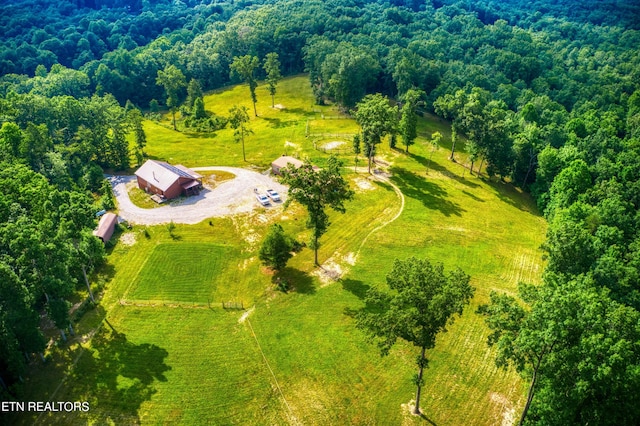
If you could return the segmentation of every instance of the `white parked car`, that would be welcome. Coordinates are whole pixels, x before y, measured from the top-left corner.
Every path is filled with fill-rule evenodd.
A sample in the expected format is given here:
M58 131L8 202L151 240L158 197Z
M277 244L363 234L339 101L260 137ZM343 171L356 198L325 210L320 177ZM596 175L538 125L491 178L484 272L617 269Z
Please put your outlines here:
M266 206L270 204L269 198L263 194L256 192L255 196L259 203L263 205L264 206Z
M268 188L266 192L269 198L274 201L277 202L281 201L281 199L279 195L276 191Z

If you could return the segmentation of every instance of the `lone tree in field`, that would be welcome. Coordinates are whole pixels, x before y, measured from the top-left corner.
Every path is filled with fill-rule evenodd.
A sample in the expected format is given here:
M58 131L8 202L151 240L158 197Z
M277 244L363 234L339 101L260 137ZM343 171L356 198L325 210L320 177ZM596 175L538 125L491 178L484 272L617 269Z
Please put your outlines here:
M318 257L319 239L326 231L330 223L325 209L330 206L333 210L343 213L345 212L344 202L353 198L354 193L339 172L342 163L333 156L328 159L326 167L316 171L308 161L298 168L290 165L283 170L283 181L290 186L289 191L289 197L286 202L285 207L293 200L297 201L307 209L309 216L306 224L307 228L312 229L312 238L311 245L314 250L314 263L319 266Z
M469 283L470 277L458 268L451 272L445 273L441 264L433 265L426 259L422 260L414 257L405 260L395 260L392 271L385 277L391 292L383 292L373 288L367 292L365 300L368 306L357 314L356 321L357 326L378 341L382 357L387 354L399 337L421 349L417 359L418 371L414 378L417 387L414 414L420 414L420 397L423 384L423 369L429 364L425 354L426 350L434 347L437 334L446 330L446 326L453 322L455 314L461 315L464 307L471 299L475 290Z
M238 76L249 85L249 87L254 109L254 114L257 118L257 112L256 105L257 99L256 95L257 81L254 74L259 65L259 60L256 56L246 55L241 57L234 57L234 59L230 66L231 73Z
M278 83L282 77L280 69L281 64L280 63L278 53L273 52L266 55L263 67L267 75L266 80L268 85L268 89L270 94L272 98L272 108L276 107L275 106L274 101L274 97L276 93L276 89Z
M463 113L464 106L467 101L467 94L463 89L456 91L455 95L447 94L436 99L433 104L436 113L446 119L451 120L451 132L452 148L450 156L450 160L455 161L454 155L457 131L462 127Z
M357 122L360 126L362 130L362 142L364 143L365 153L369 159L368 170L371 174L371 164L375 155L376 146L381 142L382 137L392 132L396 126L397 118L396 114L397 108L391 106L388 99L380 94L365 96L363 100L357 104L357 109L354 115Z
M286 235L281 225L277 224L273 224L269 229L269 230L263 241L259 251L259 258L264 265L278 272L285 268L288 261L292 256L293 244L292 238Z
M416 89L409 89L404 96L404 104L401 109L401 117L399 125L399 131L402 138L402 141L406 148L406 152L409 153L409 146L414 144L417 137L417 120L416 109L424 92Z
M353 149L355 154L354 165L354 172L357 173L358 157L358 156L361 152L361 139L360 134L356 134L353 138Z
M248 108L243 106L234 105L229 111L230 113L229 122L231 126L234 130L234 137L237 142L242 142L242 147L243 159L246 163L245 146L244 141L244 137L246 133L251 133L251 130L247 126L248 121L249 123Z
M157 75L156 84L163 86L167 96L166 104L170 108L172 115L172 119L174 130L177 130L176 124L175 113L177 107L179 103L179 93L183 88L187 86L186 80L184 74L175 65L169 65L163 70L158 70Z

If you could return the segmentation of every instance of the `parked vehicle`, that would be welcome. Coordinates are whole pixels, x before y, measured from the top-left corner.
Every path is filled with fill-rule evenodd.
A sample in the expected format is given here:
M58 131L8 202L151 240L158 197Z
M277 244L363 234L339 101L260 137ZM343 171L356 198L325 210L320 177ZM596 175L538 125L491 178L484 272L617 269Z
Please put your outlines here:
M279 195L276 191L268 188L266 192L268 197L272 200L276 202L280 202L281 200L280 196Z
M269 198L265 195L258 192L256 192L255 195L258 202L264 206L266 206L270 204L270 202Z

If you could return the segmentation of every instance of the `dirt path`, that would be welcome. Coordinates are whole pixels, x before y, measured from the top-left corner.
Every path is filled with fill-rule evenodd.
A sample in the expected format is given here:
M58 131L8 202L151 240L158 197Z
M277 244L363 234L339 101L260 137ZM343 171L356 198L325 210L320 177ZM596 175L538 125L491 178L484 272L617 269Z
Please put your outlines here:
M315 270L313 274L319 277L319 278L324 285L337 281L349 271L349 266L355 265L363 247L371 236L394 221L399 218L403 211L405 206L405 198L402 192L387 176L380 174L374 174L373 177L377 180L382 181L389 184L393 189L401 202L400 207L395 215L374 228L367 234L360 244L356 253L349 253L345 256L335 254L325 261L320 267Z
M396 193L401 202L400 208L396 214L391 218L385 221L381 224L370 231L366 236L361 243L355 256L356 260L359 255L362 248L365 244L371 235L393 222L398 218L399 218L403 211L405 206L405 199L404 195L400 189L387 177L382 175L378 175L374 174L373 176L378 180L388 183L392 187Z
M189 197L179 202L174 202L158 208L150 209L145 209L135 206L128 196L126 184L135 180L135 176L109 176L118 205L120 216L131 223L149 225L172 222L187 224L195 224L211 217L217 217L249 212L260 206L255 198L253 189L258 188L263 194L266 189L273 189L281 195L282 199L286 200L287 189L271 177L252 171L240 168L228 167L195 167L193 171L224 171L234 174L236 178L224 182L212 190L206 189L197 196ZM270 208L281 208L282 204L272 202Z

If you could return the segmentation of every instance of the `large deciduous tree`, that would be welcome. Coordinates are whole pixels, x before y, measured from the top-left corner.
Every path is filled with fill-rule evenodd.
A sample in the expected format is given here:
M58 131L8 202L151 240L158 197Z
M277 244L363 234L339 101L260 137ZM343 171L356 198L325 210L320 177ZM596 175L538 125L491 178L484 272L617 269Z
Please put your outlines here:
M276 107L274 99L276 92L278 83L282 77L280 69L281 65L280 63L278 53L272 52L266 55L263 67L267 75L266 78L267 83L269 92L272 98L272 108Z
M366 95L363 100L357 104L357 109L355 112L355 117L362 130L362 138L365 148L365 153L369 159L368 168L369 173L371 173L371 166L375 153L376 147L381 141L382 137L392 132L396 126L397 118L397 108L391 106L387 97L380 94Z
M456 135L462 124L462 112L468 96L464 90L460 89L453 94L447 94L436 99L433 104L436 113L441 116L451 121L452 147L450 159L454 161Z
M369 51L346 42L342 42L336 47L335 51L328 55L322 65L323 80L328 83L326 93L345 109L352 109L373 85L376 76L380 68L378 61Z
M470 277L458 268L445 274L442 264L433 265L427 260L413 257L405 260L396 260L391 271L385 278L390 291L369 290L365 300L368 306L356 315L356 326L378 341L382 356L386 355L399 338L412 344L420 349L420 354L417 359L418 371L415 377L415 383L417 387L414 414L420 414L420 397L423 384L423 370L428 364L426 350L434 348L437 334L446 330L447 325L452 323L456 314L461 315L464 307L473 296L475 290L469 283Z
M4 163L0 170L0 185L3 189L0 198L0 290L0 372L10 371L12 380L23 372L24 364L19 360L32 353L43 350L43 340L39 325L39 313L45 308L50 318L61 331L70 325L68 301L81 274L82 266L99 262L104 252L100 250L85 250L81 257L77 249L83 238L96 238L88 232L96 226L91 198L83 192L59 191L45 177L23 165Z
M401 109L401 116L399 124L399 132L402 138L402 141L406 148L406 152L409 153L409 146L414 144L414 142L417 136L417 122L416 109L421 97L425 94L420 90L414 89L412 88L407 91L403 97L404 103Z
M288 261L292 256L293 244L292 238L286 235L281 225L277 224L273 224L269 229L268 232L263 241L259 251L259 258L264 265L278 272L285 268Z
M525 304L510 296L493 292L490 296L490 303L479 308L492 332L488 339L488 344L497 347L496 364L502 367L512 366L530 382L526 401L518 424L596 424L603 425L636 424L640 416L640 408L631 396L640 393L640 312L609 299L606 289L599 289L588 279L580 277L571 281L560 283L547 278L547 284L537 287L520 285L520 295Z
M354 192L350 189L348 184L340 174L339 170L342 165L339 160L332 156L328 160L326 166L317 171L308 161L298 168L291 166L286 167L283 172L283 181L290 186L289 191L289 197L284 205L288 205L293 199L305 207L309 215L306 226L312 230L312 239L311 244L314 251L314 263L319 266L318 258L319 238L326 232L330 222L326 211L328 207L343 214L346 210L343 203L353 198Z
M187 89L187 94L186 105L188 109L192 109L196 100L203 98L203 93L202 88L198 80L192 78L189 82Z
M177 130L175 115L176 109L179 104L180 91L187 86L186 79L181 70L174 65L169 65L163 70L158 70L157 75L156 84L163 86L167 96L167 105L170 109L172 114L172 119L174 130Z
M229 111L230 113L229 122L231 126L234 130L234 137L237 142L241 142L242 146L243 159L246 163L245 145L244 141L245 134L251 133L251 130L246 126L249 121L248 109L246 106L242 106L234 105Z
M230 65L231 73L237 75L238 77L249 85L250 93L254 109L254 116L258 116L256 107L257 99L256 95L257 81L255 75L255 71L259 65L259 60L257 57L249 55L238 57L234 57L233 61Z
M133 131L135 144L135 153L138 165L142 164L144 157L144 148L146 145L146 135L143 128L142 122L143 118L142 114L139 109L133 108L127 111L127 117L129 128Z

